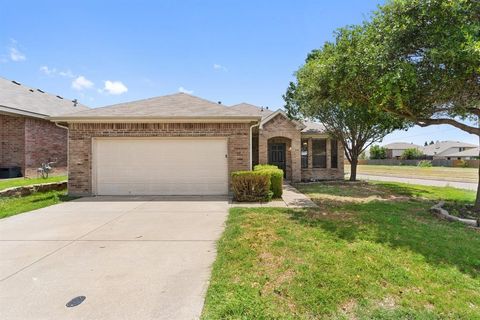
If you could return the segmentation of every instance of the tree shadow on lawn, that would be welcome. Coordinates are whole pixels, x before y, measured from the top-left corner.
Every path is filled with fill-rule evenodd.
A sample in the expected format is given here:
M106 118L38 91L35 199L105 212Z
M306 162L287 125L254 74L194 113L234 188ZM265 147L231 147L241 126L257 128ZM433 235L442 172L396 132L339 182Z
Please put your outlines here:
M436 220L428 211L430 203L418 201L374 201L366 203L334 204L328 207L303 211L290 211L291 219L305 226L319 228L341 239L350 242L365 240L374 242L394 248L406 249L422 255L428 263L438 265L447 265L456 266L461 272L466 273L475 278L480 277L480 232L467 228L463 225Z
M419 196L419 191L409 186L385 182L379 183L371 183L364 181L357 181L353 182L345 181L326 181L326 182L307 184L299 184L295 186L302 192L310 195L315 200L323 198L339 200L345 199L348 203L352 199L357 199L357 202L365 202L361 199L367 199L376 200L380 199L389 200L399 198L413 198ZM430 190L422 190L422 195L428 195L432 193Z

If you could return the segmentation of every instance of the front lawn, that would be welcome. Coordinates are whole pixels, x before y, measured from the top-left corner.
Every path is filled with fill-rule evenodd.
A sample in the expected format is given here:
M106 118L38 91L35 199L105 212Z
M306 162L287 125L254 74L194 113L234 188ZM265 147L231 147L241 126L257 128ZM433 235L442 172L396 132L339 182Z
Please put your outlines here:
M0 219L21 213L33 210L52 205L62 202L69 201L76 198L67 195L66 190L62 191L52 191L40 193L35 193L31 195L23 197L0 197Z
M298 210L274 208L231 208L223 238L218 242L218 255L214 265L203 314L203 319L466 319L480 319L480 232L467 228L462 225L437 220L427 210L437 198L466 203L473 201L473 192L453 189L388 183L360 184L310 184L299 187L320 205L320 209Z
M13 187L24 186L36 184L65 181L67 180L67 176L63 175L61 176L52 176L46 179L40 178L23 178L1 179L0 182L0 190L2 190Z

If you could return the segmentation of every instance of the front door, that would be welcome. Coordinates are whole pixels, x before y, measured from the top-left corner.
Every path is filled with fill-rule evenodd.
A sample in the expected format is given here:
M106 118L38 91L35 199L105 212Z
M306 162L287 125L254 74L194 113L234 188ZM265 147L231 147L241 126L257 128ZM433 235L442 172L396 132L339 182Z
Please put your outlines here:
M284 177L286 177L286 144L284 143L272 143L268 145L268 163L272 165L275 165L284 171Z

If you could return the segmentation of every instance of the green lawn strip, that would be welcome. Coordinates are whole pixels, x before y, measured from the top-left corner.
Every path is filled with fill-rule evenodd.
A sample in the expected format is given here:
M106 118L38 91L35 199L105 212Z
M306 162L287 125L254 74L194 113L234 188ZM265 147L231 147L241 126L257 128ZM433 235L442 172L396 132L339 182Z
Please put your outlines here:
M439 221L428 212L429 201L373 201L365 203L344 203L314 210L294 210L275 208L231 208L223 238L218 242L218 255L213 267L212 276L203 313L203 319L354 319L480 319L480 233L458 224ZM432 198L446 196L453 200L470 199L451 191L433 190L428 187L425 191L415 189L411 192L427 193Z
M36 184L65 181L67 180L67 176L63 175L61 176L53 176L46 179L40 178L21 178L5 179L1 179L0 182L0 190L2 190L13 187L24 186Z
M0 198L0 219L11 216L21 213L45 207L63 202L68 201L75 199L75 197L68 196L66 190L62 191L52 191L40 193L35 193L31 195L23 197L10 197Z

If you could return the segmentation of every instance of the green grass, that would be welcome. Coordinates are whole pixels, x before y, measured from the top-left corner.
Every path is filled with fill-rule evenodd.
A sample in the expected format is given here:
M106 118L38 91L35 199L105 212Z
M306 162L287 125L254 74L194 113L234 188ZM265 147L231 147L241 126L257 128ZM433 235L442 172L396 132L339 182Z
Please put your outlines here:
M0 219L11 216L21 213L45 207L56 204L62 202L69 201L76 198L67 195L65 190L63 191L52 191L40 193L35 193L31 195L23 197L10 197L0 198Z
M67 180L67 176L63 175L61 176L53 176L46 179L40 178L21 178L5 179L1 179L0 182L0 190L1 190L13 187L24 186L43 183L56 182L65 181Z
M349 194L345 195L342 184L311 184L302 188L320 205L320 209L308 210L273 208L231 208L225 232L218 244L218 254L215 262L203 312L202 319L480 319L480 233L459 224L437 220L428 211L432 200L443 198L453 201L472 201L472 192L430 187L380 183L348 185ZM377 198L369 199L369 193L377 191ZM335 197L344 197L343 202L337 201ZM354 199L363 199L356 203Z

